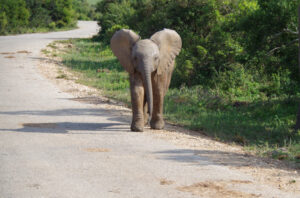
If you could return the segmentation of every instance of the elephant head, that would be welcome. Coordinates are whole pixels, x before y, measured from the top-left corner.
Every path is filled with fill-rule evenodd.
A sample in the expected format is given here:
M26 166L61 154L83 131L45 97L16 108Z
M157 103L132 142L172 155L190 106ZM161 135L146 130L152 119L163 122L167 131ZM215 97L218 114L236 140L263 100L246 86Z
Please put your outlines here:
M153 72L157 72L157 76L163 74L171 64L173 64L175 58L179 53L182 45L180 36L173 30L167 29L157 32L148 39L141 40L139 36L131 30L125 29L121 29L115 33L111 39L111 48L114 55L119 59L120 63L129 74L132 75L136 72L140 73L142 77L146 95L146 99L148 104L148 109L149 117L151 117L153 108L153 97L151 79L151 75Z

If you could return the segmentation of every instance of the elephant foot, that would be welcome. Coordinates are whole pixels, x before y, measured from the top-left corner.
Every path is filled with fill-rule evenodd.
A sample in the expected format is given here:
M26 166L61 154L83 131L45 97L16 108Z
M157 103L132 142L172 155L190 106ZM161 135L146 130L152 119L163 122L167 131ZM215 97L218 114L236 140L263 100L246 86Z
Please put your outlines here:
M131 127L131 131L138 132L143 132L144 128L144 124L142 120L138 122L132 122Z
M150 125L152 129L154 129L159 130L164 128L165 124L164 120L163 119L153 120L153 118L150 122Z

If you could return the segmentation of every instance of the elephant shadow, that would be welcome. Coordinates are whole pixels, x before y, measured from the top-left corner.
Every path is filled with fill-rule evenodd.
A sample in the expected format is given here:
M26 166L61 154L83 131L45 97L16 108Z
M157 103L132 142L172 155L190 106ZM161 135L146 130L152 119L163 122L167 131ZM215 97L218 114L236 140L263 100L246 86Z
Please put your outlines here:
M15 116L37 116L44 117L47 119L41 118L36 122L25 122L20 124L21 128L12 129L10 128L4 128L0 129L0 131L20 132L43 133L59 133L63 134L67 133L78 134L94 134L106 132L129 132L128 120L128 116L121 115L121 110L109 110L98 108L69 108L65 109L45 110L19 111L0 111L0 115ZM84 118L92 117L105 117L104 121L94 122L94 118L89 122L85 122L67 121L65 117L86 117ZM48 122L43 120L48 120L48 117L55 117L58 122ZM37 122L41 120L43 122Z

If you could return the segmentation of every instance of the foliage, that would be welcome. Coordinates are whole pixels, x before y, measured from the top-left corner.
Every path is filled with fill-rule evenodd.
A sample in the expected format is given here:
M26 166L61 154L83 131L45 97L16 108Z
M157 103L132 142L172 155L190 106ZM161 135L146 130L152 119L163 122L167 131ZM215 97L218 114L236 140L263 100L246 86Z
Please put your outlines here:
M105 45L101 43L85 39L80 39L69 41L76 46L76 48L72 48L68 53L63 55L63 63L67 66L76 71L83 73L85 77L79 79L79 82L84 84L98 88L104 91L103 93L110 96L125 102L129 102L129 85L128 76L126 72L122 68L110 50L109 46Z
M145 0L138 1L132 0L103 0L97 4L97 10L101 15L99 22L102 28L99 38L103 41L108 42L111 36L111 28L117 25L126 26L136 31L144 38L148 38L155 32L164 28L170 28L175 30L181 35L183 42L183 48L177 59L177 63L172 80L172 87L201 85L205 87L219 89L237 97L241 96L255 98L259 96L279 96L283 94L294 95L299 92L299 82L297 62L297 35L293 32L297 32L297 8L300 0L227 0L223 1L215 0L155 0L151 1ZM250 87L250 92L246 89Z
M101 34L97 37L107 43L110 41L111 31L113 27L128 27L127 22L129 21L129 17L134 15L135 10L131 7L131 3L128 1L109 0L105 0L98 3L97 6L96 11L100 13L99 20L99 24L101 27Z
M24 32L28 29L48 28L53 29L56 27L62 28L63 27L69 27L74 26L76 21L75 14L73 7L73 0L42 0L44 1L36 0L0 0L0 34L20 33Z
M18 28L19 27L23 27L27 25L28 23L30 13L28 9L26 8L26 4L25 0L17 0L13 1L7 0L0 0L0 13L1 13L0 17L1 31L5 31Z
M87 0L90 5L95 5L102 0Z
M95 6L94 6L89 3L95 3L88 0L73 0L73 6L75 10L77 18L80 20L97 20L98 16L99 17L97 12L96 11Z

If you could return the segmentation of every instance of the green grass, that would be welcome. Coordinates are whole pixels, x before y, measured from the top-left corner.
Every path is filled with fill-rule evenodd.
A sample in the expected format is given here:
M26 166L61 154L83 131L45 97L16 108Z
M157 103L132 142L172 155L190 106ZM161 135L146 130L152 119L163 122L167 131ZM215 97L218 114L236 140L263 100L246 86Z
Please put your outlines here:
M175 89L170 89L165 98L164 116L168 121L200 132L221 141L243 145L246 149L253 150L260 154L279 159L286 159L294 161L300 166L300 132L293 132L293 126L295 122L299 99L285 96L280 98L267 98L259 99L245 98L241 101L220 94L217 90L205 89L199 86L198 87ZM130 99L128 75L121 67L108 46L98 42L94 42L89 39L80 39L76 40L62 41L71 43L73 47L65 53L60 52L63 59L63 63L68 67L84 75L78 82L87 85L101 89L106 96L122 101L130 105Z
M67 66L78 72L84 73L85 78L78 79L78 82L83 84L101 89L106 95L110 97L121 101L130 105L129 83L128 79L128 75L121 67L116 59L113 55L109 47L97 42L93 42L89 40L83 39L77 40L71 40L70 42L76 46L76 48L72 48L68 53L62 55L63 59L63 63Z
M234 101L230 102L212 92L195 87L191 89L184 88L180 89L171 89L168 93L165 99L165 115L167 119L177 124L179 124L194 130L198 130L207 135L214 137L219 140L227 142L234 142L245 146L249 149L254 149L262 154L267 153L271 150L277 150L284 147L288 154L287 158L293 159L300 154L300 134L294 132L293 127L296 117L296 111L298 107L298 100L295 98L286 98L263 101L241 102Z

